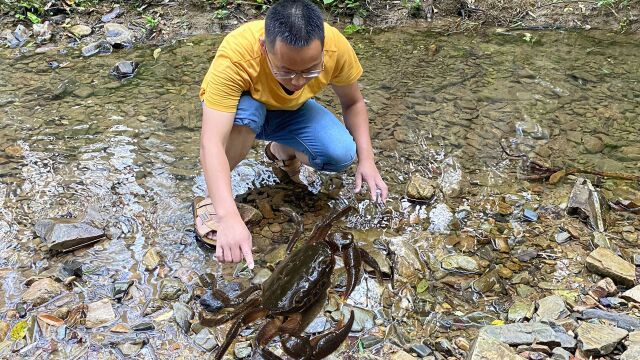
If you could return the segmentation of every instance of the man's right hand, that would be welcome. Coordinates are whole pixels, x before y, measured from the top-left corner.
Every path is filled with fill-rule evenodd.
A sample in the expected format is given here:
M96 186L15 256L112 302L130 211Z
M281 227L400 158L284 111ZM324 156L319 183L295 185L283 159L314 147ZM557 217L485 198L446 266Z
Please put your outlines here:
M246 225L238 214L231 214L227 217L219 217L218 221L219 225L216 242L216 257L219 262L225 263L239 263L244 257L249 268L253 270L254 264L252 253L252 236Z

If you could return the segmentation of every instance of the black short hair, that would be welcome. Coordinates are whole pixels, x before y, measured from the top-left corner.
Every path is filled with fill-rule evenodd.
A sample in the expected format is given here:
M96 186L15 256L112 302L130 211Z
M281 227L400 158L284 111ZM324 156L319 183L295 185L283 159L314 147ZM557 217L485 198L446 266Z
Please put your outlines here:
M287 45L298 48L302 48L311 44L313 40L318 39L324 46L324 21L319 8L308 0L281 0L272 6L267 13L265 21L265 38L268 48L272 49L278 39Z

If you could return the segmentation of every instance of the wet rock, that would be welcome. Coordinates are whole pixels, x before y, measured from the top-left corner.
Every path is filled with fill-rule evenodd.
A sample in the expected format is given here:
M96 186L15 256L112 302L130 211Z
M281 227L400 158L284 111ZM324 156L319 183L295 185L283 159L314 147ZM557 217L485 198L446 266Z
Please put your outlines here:
M81 52L84 57L89 57L97 54L102 55L107 55L112 53L113 49L111 44L105 40L102 40L97 42L92 43L82 48Z
M593 248L597 248L600 247L615 251L615 249L614 245L610 242L605 233L600 232L598 231L594 231L591 235L591 240Z
M563 298L557 295L552 295L539 300L538 303L538 308L535 319L536 321L555 320L561 319L567 317L570 313L567 309L564 302Z
M638 285L633 288L629 290L628 290L621 295L624 299L638 303L640 303L640 285Z
M367 309L351 306L346 305L342 307L342 311L345 321L349 318L351 309L352 311L353 309L355 318L351 331L354 332L359 332L369 330L375 326L374 319L374 313Z
M217 281L215 275L210 273L206 273L199 275L198 279L199 283L203 288L207 289L211 289L216 287L217 285Z
M600 356L610 354L620 341L621 341L628 335L628 331L610 326L598 324L592 324L584 321L577 330L578 340L580 349L588 356Z
M617 327L629 331L633 331L640 330L640 319L629 315L605 311L598 309L587 309L582 312L581 317L586 320L595 319L602 319L606 320L610 322Z
M409 182L406 189L406 195L409 199L413 200L422 201L428 201L433 198L438 187L438 183L435 181L427 179L417 174L412 174Z
M275 215L268 199L259 199L255 201L260 213L267 219L272 219L276 216Z
M173 304L174 317L178 325L183 332L188 335L191 325L190 320L193 318L194 314L193 310L187 305L181 302L177 302Z
M206 351L210 351L214 349L218 344L213 333L208 328L204 328L198 332L198 333L194 338L194 342L199 346Z
M237 358L244 358L250 356L252 350L250 341L245 341L241 342L237 342L235 345L234 349L234 353Z
M305 330L306 333L311 334L319 333L325 330L330 327L330 322L324 315L320 315L314 319L307 327Z
M249 225L253 225L259 223L263 218L263 214L257 209L249 205L241 203L238 203L237 206L242 219Z
M524 209L523 212L523 220L531 222L534 222L538 220L538 214L534 211L530 209Z
M5 39L5 43L11 48L21 47L28 39L31 35L31 32L21 24L16 27L16 29L12 32L8 30L3 32L2 35Z
M595 154L599 153L603 151L605 146L604 142L600 139L596 137L590 136L585 136L582 140L584 148L585 148L586 152L591 154Z
M118 5L116 5L111 11L101 17L101 21L104 23L108 23L115 19L121 12L120 6Z
M177 279L163 279L160 283L160 290L159 299L167 301L170 300L174 300L179 299L180 295L186 292L186 287L182 282Z
M391 355L390 359L393 360L413 360L416 358L402 350L399 350Z
M618 283L629 287L633 286L635 282L635 266L621 258L611 251L611 250L601 247L590 253L586 260L586 268L593 272L600 275L609 277Z
M114 77L119 80L130 78L134 76L139 66L139 63L132 61L119 61L110 71L110 75Z
M73 95L80 98L85 99L93 95L94 91L94 89L90 86L80 86L80 87L73 91Z
M607 202L603 195L598 192L592 185L590 181L584 178L577 178L569 198L566 211L568 215L577 217L588 225L594 230L602 232L606 231L605 207Z
M155 327L153 323L149 322L143 322L133 326L132 329L134 331L148 331L155 330Z
M116 315L113 309L112 304L110 299L104 299L87 305L86 326L88 328L94 328L99 327L108 323L116 319Z
M254 276L251 281L252 286L253 285L258 285L262 284L265 280L271 276L271 271L265 268L263 268L258 271Z
M70 28L69 31L74 35L77 37L81 38L90 35L92 32L92 28L88 26L80 24L79 25L75 25Z
M635 343L629 346L623 354L621 355L620 360L635 360L640 359L640 344Z
M48 21L43 22L45 23L39 24L34 24L33 27L33 33L36 38L36 42L39 43L43 43L49 41L51 38L53 29L53 25Z
M124 324L118 324L116 325L110 329L111 332L118 333L130 333L131 331L131 329L127 326Z
M59 283L50 278L46 278L35 281L23 295L20 300L25 303L30 303L34 306L38 306L44 304L65 291L65 288Z
M223 309L225 305L222 300L215 296L215 295L212 291L208 291L200 298L199 302L202 307L207 311L212 313L216 313Z
M72 259L64 262L61 268L61 271L64 277L68 277L73 276L80 278L83 276L83 263L80 262L74 259Z
M629 162L640 161L640 146L636 145L632 146L628 146L620 148L619 152L616 154L615 158L623 162Z
M560 346L566 348L571 348L575 347L576 343L575 339L569 335L560 327L551 327L550 325L539 323L519 323L515 324L510 324L499 326L488 326L481 328L480 333L492 337L497 340L505 343L509 345L530 345L534 343L552 346Z
M409 349L413 353L414 353L419 356L417 357L423 358L432 355L433 353L432 349L425 345L420 343L421 344L415 344L411 345Z
M285 258L287 245L283 244L279 245L276 249L269 253L264 257L264 260L269 264L276 264L280 261Z
M508 320L511 322L520 322L524 320L530 319L534 314L535 306L533 302L528 300L520 299L515 301L509 309L508 314Z
M82 221L67 219L47 219L38 221L35 226L35 231L38 236L44 240L49 251L58 252L65 252L74 250L81 247L98 241L105 236L104 230L98 229L87 223Z
M377 336L372 335L368 335L361 338L360 339L361 342L364 348L367 349L374 347L382 342L384 339Z
M389 248L394 255L394 262L395 276L401 277L409 281L414 281L419 278L428 277L426 266L420 257L415 247L401 236L389 239Z
M8 322L0 320L0 342L5 339L6 335L8 334L11 327L11 326Z
M117 345L117 347L122 353L125 357L130 358L134 357L135 356L139 353L146 343L145 340L132 340L134 341L129 341L122 344Z
M572 354L564 349L560 347L558 347L553 349L551 359L554 360L570 360L572 356Z
M444 257L441 261L441 266L444 270L448 271L468 273L480 273L481 271L480 267L475 259L467 256L457 255L449 255Z
M563 244L569 241L572 237L570 233L562 231L563 232L559 232L556 236L556 242L559 244Z
M480 333L476 339L471 349L467 358L469 360L491 360L495 359L508 360L522 360L522 358L515 353L508 345L486 334Z
M104 25L106 41L111 45L116 48L130 48L133 44L133 35L131 31L124 26L120 24L114 23L108 23Z
M114 283L113 285L112 298L117 301L122 301L128 292L129 288L133 285L134 281L132 280L128 280L130 281L119 281Z
M589 290L589 295L596 299L598 299L609 296L617 294L617 288L614 282L609 278L604 278L594 285L594 287Z
M145 270L150 271L151 271L157 267L160 263L161 262L161 258L156 249L157 248L150 248L145 254L142 262L145 267Z

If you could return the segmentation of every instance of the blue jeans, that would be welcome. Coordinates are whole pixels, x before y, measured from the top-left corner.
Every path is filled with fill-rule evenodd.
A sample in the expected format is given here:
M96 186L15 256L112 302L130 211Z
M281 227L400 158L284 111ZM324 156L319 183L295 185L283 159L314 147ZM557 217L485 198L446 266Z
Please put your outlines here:
M345 170L354 160L356 156L356 146L353 138L344 125L327 109L313 100L309 100L296 110L267 110L265 105L257 101L247 94L243 94L240 99L235 116L234 125L248 126L256 135L259 140L273 141L285 145L305 154L313 168L321 171L338 172Z

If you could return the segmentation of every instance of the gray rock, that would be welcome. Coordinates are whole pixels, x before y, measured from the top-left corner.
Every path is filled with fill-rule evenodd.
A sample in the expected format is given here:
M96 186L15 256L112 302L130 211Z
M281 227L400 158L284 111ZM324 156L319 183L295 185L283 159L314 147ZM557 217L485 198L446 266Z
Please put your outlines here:
M640 285L638 285L631 289L624 292L621 296L623 298L629 301L634 301L632 302L640 303Z
M101 326L106 324L116 319L116 315L113 309L112 304L110 299L105 299L88 304L86 321L86 328L93 328Z
M588 309L582 312L581 317L586 320L595 319L603 319L608 321L612 323L617 327L629 331L633 331L640 330L640 319L625 314L615 313L605 311L597 309Z
M43 43L49 41L51 38L53 29L53 25L48 21L43 22L45 23L38 24L34 24L33 27L33 31L34 35L36 38L37 43Z
M556 360L571 360L572 354L562 348L558 347L553 349L551 359Z
M112 45L108 41L103 40L96 42L92 43L82 48L81 52L84 57L89 57L98 54L103 55L107 55L112 53L113 49Z
M406 189L406 195L409 199L413 200L422 201L427 201L433 198L438 187L438 183L435 181L427 179L417 174L412 174L409 182Z
M599 153L603 151L605 146L604 142L600 139L596 137L590 136L585 136L582 140L584 148L585 148L586 152L591 154L595 154Z
M352 332L357 332L369 330L375 326L374 317L374 313L367 309L351 306L345 305L342 309L343 316L346 323L350 315L350 311L353 310L355 318L353 325L351 329Z
M606 219L604 219L606 212L606 206L607 202L603 195L594 188L588 179L581 178L577 178L576 182L571 192L567 205L566 213L571 216L577 217L588 225L594 230L602 232L606 231Z
M611 250L615 252L616 250L615 246L614 246L608 238L605 233L597 231L594 231L591 235L591 241L592 243L594 248L598 248L600 247L605 248Z
M165 279L161 280L160 285L160 289L159 300L175 300L180 297L182 293L186 292L186 288L182 282L177 279L173 279L169 278L170 279Z
M534 343L552 346L560 346L564 348L574 348L576 344L575 339L566 333L563 328L557 327L553 328L549 325L540 323L519 323L517 324L510 324L499 326L491 326L483 327L480 331L481 334L485 334L509 345L529 345Z
M234 353L237 358L244 358L250 356L252 350L250 341L245 341L241 342L237 342L235 345L234 349Z
M635 360L640 359L640 344L636 343L629 346L625 352L621 355L620 360Z
M105 236L104 231L96 228L87 223L78 220L62 219L45 219L37 222L35 226L35 231L38 236L43 239L50 251L59 252L71 251L81 247L98 241Z
M586 260L586 268L593 272L603 276L609 277L618 283L629 287L634 286L635 280L635 266L621 258L611 251L611 250L601 247L590 253Z
M117 347L122 353L125 357L130 358L135 356L138 354L145 344L145 340L131 340L133 341L128 341L124 343L117 345Z
M21 301L25 303L30 303L34 306L38 306L44 304L65 291L65 288L59 283L50 278L45 278L37 281L32 284L22 296Z
M77 97L82 98L80 99L85 99L89 97L94 94L94 89L90 86L81 86L72 92Z
M195 343L206 351L210 351L214 349L218 344L213 333L207 328L203 328L194 338Z
M520 322L524 320L529 319L533 316L535 309L535 304L531 301L523 299L517 299L512 305L509 309L508 314L508 320L511 322Z
M480 333L471 348L467 357L467 360L493 360L497 359L506 360L522 360L522 358L515 353L507 344L501 342L486 334Z
M629 333L625 330L610 326L598 324L592 324L587 322L583 322L576 331L578 336L579 348L588 356L599 356L606 355L612 352L619 342L623 340Z
M393 257L394 261L395 276L402 278L409 282L417 280L419 278L428 277L427 269L416 249L405 237L402 236L389 239L389 248L394 255Z
M114 23L108 23L104 25L105 36L108 43L117 48L130 48L133 44L133 35L131 31L126 27L120 24Z
M251 281L252 286L253 285L257 285L262 284L265 280L271 276L271 272L269 269L263 268L262 268L255 274Z
M79 25L72 26L69 30L72 34L78 37L84 37L90 35L92 32L92 28L88 26L79 24Z
M311 334L318 333L322 332L330 327L330 323L328 319L323 315L320 315L314 319L307 327L304 332Z
M139 66L139 63L132 61L119 61L111 70L109 74L119 80L130 78L134 76Z
M157 248L150 248L145 254L142 262L145 267L146 271L151 271L157 267L160 264L161 258L156 249Z
M190 307L185 304L180 302L177 302L173 304L174 317L179 327L183 330L185 334L188 334L191 326L190 320L193 318L194 312Z
M567 317L570 313L567 309L563 298L557 295L552 295L539 300L538 303L538 308L535 319L537 321L552 320L556 320L561 319Z

